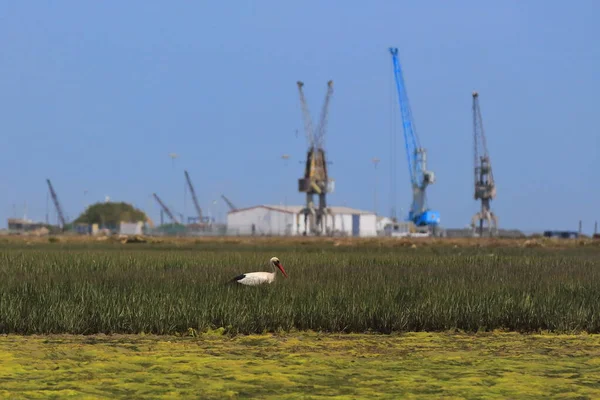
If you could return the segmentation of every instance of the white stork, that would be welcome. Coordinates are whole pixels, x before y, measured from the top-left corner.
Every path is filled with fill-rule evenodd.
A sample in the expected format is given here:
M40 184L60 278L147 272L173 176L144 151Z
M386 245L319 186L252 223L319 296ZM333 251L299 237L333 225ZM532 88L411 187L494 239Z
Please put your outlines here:
M271 257L270 262L273 272L255 272L242 274L233 278L229 283L237 283L245 285L254 286L260 285L266 283L271 283L275 280L277 272L275 268L276 267L280 270L283 275L287 278L288 276L283 267L280 261L277 257Z

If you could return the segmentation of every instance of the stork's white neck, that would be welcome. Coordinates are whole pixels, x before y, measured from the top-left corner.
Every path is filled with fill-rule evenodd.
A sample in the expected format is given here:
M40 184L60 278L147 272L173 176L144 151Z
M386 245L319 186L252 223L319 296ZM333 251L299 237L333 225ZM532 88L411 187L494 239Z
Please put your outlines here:
M274 262L272 262L270 263L273 271L270 273L271 277L271 281L274 281L277 275L277 271L276 266Z

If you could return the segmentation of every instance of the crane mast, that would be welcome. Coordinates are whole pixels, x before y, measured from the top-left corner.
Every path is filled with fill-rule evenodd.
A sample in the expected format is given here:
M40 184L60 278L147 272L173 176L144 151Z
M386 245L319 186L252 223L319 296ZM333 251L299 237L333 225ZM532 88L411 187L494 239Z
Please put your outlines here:
M399 61L397 48L390 48L389 50L392 56L393 67L400 111L402 119L405 147L412 187L413 197L409 212L408 219L418 226L430 226L434 228L439 224L440 220L439 212L430 210L427 205L426 188L435 182L435 174L427 169L427 158L426 149L421 147L415 124L413 119L406 88L403 77L401 66Z
M308 148L304 174L304 177L299 179L298 183L299 191L306 194L306 204L301 212L304 216L305 236L308 230L313 234L319 235L323 233L324 221L327 215L331 215L331 211L327 206L327 193L333 193L333 180L329 178L327 168L326 153L324 149L324 144L327 125L330 100L333 94L333 81L329 80L327 84L327 90L317 129L313 130L312 120L303 90L304 82L297 81ZM319 195L319 206L315 208L314 195Z
M155 199L161 207L164 212L166 213L173 223L178 223L177 219L175 217L172 212L162 201L155 192L153 195Z
M237 209L233 203L224 195L222 193L221 198L223 199L230 209L230 211L236 211Z
M473 102L472 106L473 120L474 152L474 196L475 200L480 200L481 204L480 211L472 217L471 225L474 233L478 232L480 236L483 236L484 223L487 223L488 228L488 232L490 236L496 233L498 221L497 217L491 210L491 200L496 197L496 188L489 153L487 147L486 139L483 127L482 115L479 104L479 95L475 90L472 94Z
M61 227L64 231L66 224L66 220L64 216L64 214L56 193L49 179L47 179L47 184L49 188L50 194L51 196L57 212L59 221L60 221Z
M186 180L191 194L195 209L197 213L199 222L202 222L202 211L199 205L199 203L192 183L188 173L186 169L185 172L184 170Z

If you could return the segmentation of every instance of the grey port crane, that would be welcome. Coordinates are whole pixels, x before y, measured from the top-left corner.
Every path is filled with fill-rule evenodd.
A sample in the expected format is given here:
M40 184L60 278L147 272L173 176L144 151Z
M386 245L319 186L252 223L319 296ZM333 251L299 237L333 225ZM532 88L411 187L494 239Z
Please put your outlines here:
M166 213L173 223L174 223L176 224L180 222L177 220L172 212L163 202L158 196L156 193L153 193L153 195L155 199L161 207L164 212Z
M230 209L230 211L236 211L237 209L237 208L226 196L222 194L221 197L223 199Z
M304 176L298 180L299 192L306 193L306 203L301 212L304 216L304 236L309 229L311 234L320 235L324 233L324 221L328 214L332 216L331 209L327 207L327 193L332 193L334 188L334 182L328 175L326 153L324 147L325 136L328 118L329 105L333 92L333 81L329 80L327 84L327 90L318 125L314 131L312 121L303 89L304 83L300 81L297 82L299 92L305 131L308 147ZM314 194L319 195L319 204L317 209L314 205Z
M473 230L473 234L478 234L483 237L484 227L484 223L487 224L488 234L491 236L497 233L498 225L498 219L494 212L491 211L491 200L496 197L496 187L492 170L491 160L488 151L479 102L479 95L477 91L472 92L473 102L472 108L473 116L474 148L474 198L481 201L481 209L472 218L471 225Z
M50 193L51 196L56 209L60 225L61 225L61 229L64 231L67 223L60 203L57 195L54 189L50 180L46 179L47 183Z
M185 176L191 195L197 215L197 220L200 224L203 220L202 211L200 206L192 183L187 170L184 171L185 175Z

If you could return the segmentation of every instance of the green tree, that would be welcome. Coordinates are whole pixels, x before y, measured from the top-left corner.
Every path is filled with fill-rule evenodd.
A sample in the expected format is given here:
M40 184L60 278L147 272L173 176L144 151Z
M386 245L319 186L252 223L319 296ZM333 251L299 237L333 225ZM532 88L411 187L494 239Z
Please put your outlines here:
M120 222L144 222L148 219L144 212L134 207L130 204L123 202L104 202L91 205L73 222L75 223L98 224L101 226L118 226Z

